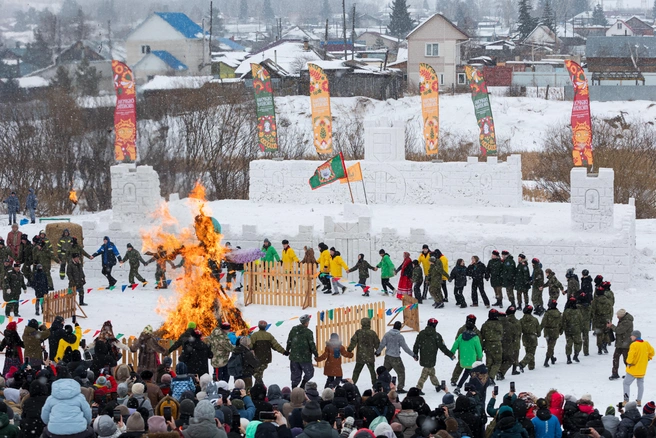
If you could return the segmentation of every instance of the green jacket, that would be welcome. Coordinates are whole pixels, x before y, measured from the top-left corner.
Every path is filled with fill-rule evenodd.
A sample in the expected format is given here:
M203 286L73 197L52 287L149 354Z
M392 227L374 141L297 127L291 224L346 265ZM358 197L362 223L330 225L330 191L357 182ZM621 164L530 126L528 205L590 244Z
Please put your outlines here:
M544 273L542 269L542 263L534 264L533 263L532 285L533 291L537 291L544 286Z
M83 290L83 288L86 283L86 281L82 263L76 263L72 262L67 265L66 272L69 282L68 288L72 288L75 287L77 291Z
M458 351L460 366L464 369L471 369L474 362L482 359L483 355L482 348L479 336L473 331L468 330L458 336L450 351L454 354Z
M389 255L385 254L380 261L377 266L381 271L381 279L388 279L394 277L395 273L395 267Z
M25 283L23 274L20 272L16 272L12 269L11 271L7 273L4 279L3 286L3 297L4 301L11 301L20 299L21 291L26 291L27 289Z
M581 330L581 315L579 310L574 308L566 308L562 314L561 331L560 333L565 335L569 337L572 336L580 336Z
M437 291L442 287L443 279L443 275L446 274L440 261L431 264L430 267L428 277L429 286L430 290Z
M580 289L579 279L575 276L573 276L567 279L567 294L568 300L571 296L576 298L578 293Z
M482 325L481 330L481 338L483 345L484 350L488 349L495 343L501 343L503 340L503 323L498 320L488 320Z
M369 278L369 270L373 270L376 269L365 260L363 258L362 260L358 260L356 264L350 269L347 272L351 273L352 272L358 271L358 274L359 278Z
M557 309L548 309L544 315L541 324L541 329L546 340L556 340L559 336L561 332L561 328L562 318L561 312Z
M522 333L521 324L514 314L506 315L506 318L501 319L503 326L503 340L504 348L507 347L511 348L513 350L519 350L521 341L521 335Z
M33 265L33 244L29 241L25 243L21 243L19 251L19 262L26 265L30 267Z
M614 325L610 327L615 333L616 340L615 344L616 348L629 348L632 341L631 341L630 337L632 332L634 328L634 319L632 315L627 312L623 317L619 319L617 326Z
M591 305L591 316L594 328L605 328L607 323L612 320L613 312L613 306L609 298L604 295L595 294L594 298Z
M266 262L279 262L280 258L275 248L271 245L265 248L263 245L262 250L266 254L261 259L261 261Z
M517 264L515 278L515 282L516 290L521 291L528 291L530 288L531 276L529 267L526 262L521 262Z
M289 353L289 359L291 362L306 363L312 362L312 356L318 356L318 354L312 331L301 323L292 328L289 334L287 342L286 349Z
M207 339L207 342L213 354L211 361L211 365L216 368L220 368L227 365L230 355L236 347L231 343L227 334L223 332L220 327L216 327L211 333Z
M486 274L490 279L490 285L493 287L501 287L503 284L502 273L503 267L503 263L500 258L493 258L488 261L486 272Z
M272 360L271 350L273 349L279 353L284 355L285 350L277 341L274 336L265 330L257 329L251 336L252 349L256 357L257 357L261 364L269 364Z
M530 314L524 314L522 318L519 320L521 325L522 331L522 341L524 346L536 346L538 342L537 338L540 337L540 324L537 318Z
M54 256L52 252L48 250L44 245L44 249L39 249L38 244L35 248L33 256L33 263L42 265L44 271L50 271L51 267L51 261L58 262L58 259Z
M417 265L419 266L414 267L412 273L412 283L415 284L421 284L423 281L423 270L421 265Z
M426 326L417 336L413 348L414 354L419 356L419 364L423 367L430 368L435 366L438 350L440 350L449 358L454 359L455 355L444 344L442 336L437 332L435 327L431 326Z
M354 334L347 349L349 352L353 352L357 346L356 363L371 364L375 363L375 353L380 344L380 340L375 331L371 330L371 320L368 318L362 318L361 323L361 329L358 329Z
M126 251L123 260L125 261L127 260L131 268L138 268L141 262L145 267L146 263L139 251L133 248Z
M512 255L507 255L503 263L502 273L503 283L503 287L509 288L513 288L515 284L516 269L516 265Z
M558 294L563 290L563 286L560 281L556 278L556 276L554 272L552 272L547 276L547 280L543 287L547 287L549 290L549 294L557 295Z
M85 257L89 259L92 257L78 244L72 244L69 251L66 254L66 261L69 262L73 259L72 255L76 253L79 254L81 263L83 264L84 262L84 257Z

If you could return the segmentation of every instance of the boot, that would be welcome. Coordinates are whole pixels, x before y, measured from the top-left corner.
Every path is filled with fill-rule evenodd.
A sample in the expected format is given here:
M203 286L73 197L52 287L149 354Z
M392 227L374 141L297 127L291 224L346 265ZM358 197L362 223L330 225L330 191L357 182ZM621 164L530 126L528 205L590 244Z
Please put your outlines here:
M551 363L554 364L556 363L557 359L555 356L552 356L551 359Z
M601 347L598 347L598 355L603 355L603 352Z
M520 362L519 366L521 373L524 373L525 366L521 363Z
M575 353L573 357L573 361L577 363L579 363L580 362L578 357L579 353Z
M512 369L512 373L510 374L515 375L519 375L520 373L521 372L517 371L517 366L513 365Z
M567 355L567 364L571 364L573 363L571 359L570 355Z
M549 357L547 357L545 358L544 367L548 367L550 366L549 363Z
M299 386L300 388L305 389L305 386L308 381L304 378L301 382Z
M80 295L79 298L79 305L82 306L86 306L88 305L84 303L84 300L83 295Z
M616 380L620 378L620 376L618 374L614 373L609 377L609 380Z

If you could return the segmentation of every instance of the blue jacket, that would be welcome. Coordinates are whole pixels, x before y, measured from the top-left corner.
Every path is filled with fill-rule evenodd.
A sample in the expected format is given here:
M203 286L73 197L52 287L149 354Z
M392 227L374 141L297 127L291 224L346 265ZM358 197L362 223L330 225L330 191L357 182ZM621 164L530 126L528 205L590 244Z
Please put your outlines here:
M560 423L555 415L551 415L549 419L545 421L541 419L536 416L530 421L533 423L535 431L535 438L561 438L562 434L562 429Z
M52 387L52 393L47 399L41 411L41 419L47 426L50 433L57 435L68 435L77 434L85 431L91 422L92 416L90 405L81 393L80 385L75 380L66 378L53 382Z
M26 209L30 210L34 210L37 208L38 202L36 195L34 193L33 189L30 189L26 201Z
M171 396L175 399L179 401L183 393L187 391L196 392L196 387L194 383L193 378L187 375L178 375L178 377L172 379L171 386Z
M244 409L238 410L240 418L245 418L251 421L253 420L256 412L256 408L252 401L250 396L245 396L242 400L244 403Z
M116 264L116 259L121 262L121 257L119 252L115 246L110 240L108 236L105 236L103 240L107 240L107 244L103 243L99 249L94 253L94 257L102 253L102 266L108 265L113 266ZM115 258L110 259L110 253L114 254Z
M11 213L18 213L20 207L19 205L19 201L16 195L11 195L11 196L7 198L4 202L7 204L8 212Z

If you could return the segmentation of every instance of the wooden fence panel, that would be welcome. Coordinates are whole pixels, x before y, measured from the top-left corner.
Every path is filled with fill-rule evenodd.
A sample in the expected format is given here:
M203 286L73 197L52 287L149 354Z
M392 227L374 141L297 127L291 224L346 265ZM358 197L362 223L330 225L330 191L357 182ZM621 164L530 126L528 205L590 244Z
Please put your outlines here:
M279 263L270 262L262 263L253 262L245 265L244 280L244 305L259 304L270 306L282 306L301 307L305 309L309 307L316 307L316 282L317 270L316 265L294 263L290 270Z
M49 292L48 294L43 297L43 308L42 310L44 322L52 323L56 316L61 316L65 319L70 318L76 313L76 305L77 293L74 287L71 289L67 289Z
M121 364L132 364L136 371L138 364L138 350L134 352L127 350L121 350L122 356L121 361L120 359ZM170 356L172 360L172 369L175 369L178 361L181 350L181 347L171 353ZM135 343L138 338L132 336L128 338L124 337L120 340L125 346L129 347ZM158 343L164 348L168 349L173 343L173 341L162 339ZM161 365L164 356L158 354L158 360Z
M351 338L360 327L362 318L369 317L371 320L371 329L375 331L381 339L385 332L386 328L385 305L385 301L379 301L381 302L371 303L343 308L339 308L317 312L316 339L318 353L321 355L324 351L331 334L335 333L339 334L342 344L347 348ZM351 358L342 357L342 363L349 363L355 361L355 356ZM321 361L316 367L323 368L325 361Z

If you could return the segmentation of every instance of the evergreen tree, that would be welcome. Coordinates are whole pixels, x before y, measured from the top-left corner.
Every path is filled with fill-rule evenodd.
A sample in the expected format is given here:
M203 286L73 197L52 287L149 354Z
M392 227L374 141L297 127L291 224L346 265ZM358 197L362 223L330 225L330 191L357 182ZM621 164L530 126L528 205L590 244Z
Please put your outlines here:
M592 24L596 26L608 26L608 22L605 15L602 5L598 3L594 8L592 18Z
M556 32L555 20L555 16L553 10L551 6L551 0L545 0L544 7L542 15L541 23L549 28L552 32Z
M74 36L76 41L86 40L89 37L90 31L89 27L86 22L86 17L82 10L83 9L79 9L73 22L74 26Z
M377 36L376 40L375 40L373 48L374 50L383 49L386 47L383 39L381 36Z
M96 68L91 66L89 61L85 56L78 65L76 72L75 72L77 88L81 95L86 96L94 96L98 95L100 78L102 78L102 73L98 72Z
M224 23L223 16L218 8L219 7L215 7L213 12L212 23L212 34L213 38L223 36L225 29Z
M326 19L330 19L332 13L330 5L329 0L323 0L321 6L320 17L324 23Z
M239 19L240 21L244 21L248 19L249 15L248 10L248 5L247 0L241 0L240 2L239 15Z
M655 18L656 20L656 0L654 0L654 2L652 10L652 18Z
M275 18L275 14L272 7L271 2L271 0L264 0L262 13L265 20L265 21L269 22L274 20Z
M43 68L52 64L52 51L49 47L40 31L38 29L34 31L34 42L27 44L24 62L31 64L38 68Z
M52 86L61 90L65 92L70 92L72 89L72 80L70 76L66 67L61 65L57 68L55 78L51 82Z
M424 11L428 11L429 9L428 1L426 0L424 0L423 3L423 9Z
M66 23L69 23L73 21L77 15L80 9L80 5L74 0L64 0L64 1L60 10L59 16L62 21Z
M518 23L518 30L522 38L526 38L536 27L536 21L531 14L532 8L530 0L519 0L518 5L519 12Z
M415 27L415 21L410 16L406 0L394 0L391 7L392 11L390 14L390 23L388 26L389 33L398 38L405 38L410 31Z
M583 12L589 11L590 9L588 0L573 0L571 6L573 15L577 15Z

